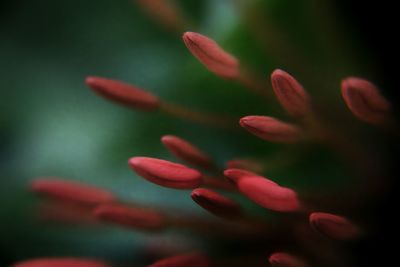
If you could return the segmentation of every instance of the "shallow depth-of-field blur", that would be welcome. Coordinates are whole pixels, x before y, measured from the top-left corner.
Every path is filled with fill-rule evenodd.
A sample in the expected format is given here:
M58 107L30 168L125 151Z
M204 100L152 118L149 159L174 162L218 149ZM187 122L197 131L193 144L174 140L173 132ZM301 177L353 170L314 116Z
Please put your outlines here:
M127 160L134 156L149 156L176 161L161 144L160 137L165 134L174 134L188 139L206 151L223 167L226 160L237 157L274 158L282 150L307 151L283 168L269 168L266 174L301 192L318 191L322 186L339 190L349 181L347 166L322 146L305 147L274 144L257 138L238 126L236 130L229 131L180 120L158 112L142 112L129 109L104 100L93 93L83 82L88 75L102 76L129 82L156 94L162 98L193 109L226 114L239 118L248 115L277 115L284 120L290 118L275 105L270 105L235 82L221 79L211 73L192 56L183 43L180 32L171 31L160 25L131 0L69 1L45 1L12 1L2 5L0 23L0 171L0 266L6 266L16 261L35 257L68 255L106 258L118 263L134 262L140 265L145 248L160 242L168 246L168 242L196 249L209 249L213 245L191 237L189 233L176 231L159 234L148 234L115 227L100 226L90 227L39 223L34 213L39 199L28 190L29 181L35 178L52 176L81 181L107 188L125 200L165 209L176 208L192 213L210 216L192 201L188 192L168 189L154 185L136 175L127 165ZM339 89L341 79L350 75L365 77L381 85L387 85L376 61L376 57L363 42L360 32L342 6L323 1L317 9L311 9L320 1L306 0L233 1L228 0L188 1L176 1L191 24L186 30L199 32L213 38L225 49L238 57L243 64L252 67L268 88L270 73L277 68L285 69L295 76L315 99L336 107L342 112L346 112ZM272 48L248 28L258 23L258 32L270 29L264 25L272 24L285 33L284 43L302 55L303 62L288 55L279 38L270 41ZM239 199L251 213L264 213L263 209ZM351 113L343 125L359 129L367 126L353 124ZM263 20L254 22L251 13L257 11ZM386 96L391 94L390 87L381 89ZM377 135L362 136L367 143Z

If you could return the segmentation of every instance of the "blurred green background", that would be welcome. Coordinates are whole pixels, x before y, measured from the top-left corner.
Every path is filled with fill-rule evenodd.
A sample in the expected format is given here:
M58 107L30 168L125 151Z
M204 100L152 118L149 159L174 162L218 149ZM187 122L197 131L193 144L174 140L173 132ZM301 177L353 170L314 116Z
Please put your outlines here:
M117 79L132 83L156 94L164 99L196 109L224 113L237 117L253 114L268 114L272 111L286 119L286 115L233 82L222 80L210 73L193 58L181 41L181 34L168 31L152 19L132 1L125 0L71 1L12 1L1 4L0 33L0 73L1 77L0 120L1 177L0 186L0 267L15 261L31 257L68 255L102 257L121 262L137 260L141 255L144 243L153 242L154 237L110 227L97 227L90 230L84 227L60 226L39 223L35 220L34 208L39 200L27 190L30 179L45 176L63 177L106 187L124 199L165 208L177 206L183 209L204 214L191 201L188 193L155 186L136 176L127 166L127 159L135 155L151 156L173 160L158 141L163 134L176 134L193 142L213 156L222 167L225 160L236 157L271 157L282 147L264 142L240 130L229 132L175 119L159 113L143 113L126 109L103 100L91 92L84 84L85 76L94 75ZM267 85L270 71L277 67L286 69L299 77L312 93L324 91L319 97L329 96L335 101L340 99L338 87L341 77L353 74L363 75L380 81L367 47L360 46L355 27L346 27L345 34L353 36L343 50L327 46L331 41L323 36L314 21L320 14L313 18L307 6L316 1L266 1L255 6L265 15L287 32L292 45L309 59L302 69L292 68L286 57L265 52L265 46L247 28L251 16L247 15L255 1L243 1L244 5L238 8L239 1L220 0L196 1L177 1L193 26L186 29L200 32L211 37L258 72ZM322 183L319 174L321 170L329 173L331 184L339 183L343 177L335 164L326 165L324 160L316 167L308 164L316 158L325 157L324 150L305 156L300 163L289 170L272 171L268 174L300 188L318 186ZM201 245L192 242L183 234L179 238L194 248ZM314 75L315 80L306 79L310 74L322 69L325 75ZM346 58L349 49L355 47L354 60ZM327 88L316 88L313 83L322 84Z

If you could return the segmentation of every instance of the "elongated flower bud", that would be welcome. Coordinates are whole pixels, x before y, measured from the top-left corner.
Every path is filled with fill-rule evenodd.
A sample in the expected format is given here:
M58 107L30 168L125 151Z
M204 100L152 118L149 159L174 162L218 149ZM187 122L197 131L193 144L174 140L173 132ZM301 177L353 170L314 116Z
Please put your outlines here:
M10 267L109 267L112 266L102 261L89 259L73 258L42 258L40 259L35 259L27 260L13 265Z
M237 188L240 192L259 205L265 208L277 211L286 212L298 211L300 208L300 204L296 192L289 188L283 187L268 179L259 175L255 175L247 171L235 169L224 170L224 175L236 183Z
M137 3L153 18L158 21L163 25L171 29L180 30L183 26L183 20L180 13L177 8L171 1L165 0L136 0Z
M224 171L224 176L228 178L231 182L235 183L241 178L247 176L259 176L259 175L248 170L232 168L233 169L228 169ZM271 182L275 184L272 180ZM269 179L268 181L270 181Z
M67 202L52 201L50 202L46 202L40 205L37 211L37 215L38 219L48 222L53 222L65 224L81 224L90 225L98 223L92 214L93 206L84 206L79 204Z
M118 103L135 109L146 110L156 110L159 106L159 102L158 98L154 95L139 88L120 81L103 78L99 77L95 77L91 76L86 78L86 84L94 91L101 96L110 100Z
M271 117L265 116L247 116L240 119L240 125L248 131L262 139L274 142L291 143L299 140L301 133L300 129L294 125L287 123L281 121Z
M187 167L183 165L159 159L144 157L134 157L129 160L129 164L132 169L138 174L149 181L162 186L167 187L178 189L192 189L197 187L201 184L202 180L202 174L196 170Z
M360 229L354 224L350 221L344 217L328 213L316 212L310 214L309 221L312 227L319 232L331 238L338 240L349 240L357 238L360 234Z
M207 267L211 266L210 262L207 257L201 254L197 253L189 253L185 254L182 254L162 259L150 265L149 267L202 267Z
M213 165L211 160L207 155L192 144L185 140L176 136L170 135L166 135L161 138L162 142L170 152L178 158L191 164L202 167L208 168Z
M237 217L241 215L241 211L240 207L237 203L232 200L228 198L223 196L216 192L208 189L202 188L198 188L193 190L191 194L192 199L198 204L205 209L211 213L217 216L225 218L233 218Z
M289 114L296 117L301 117L305 115L310 112L311 106L309 96L304 90L301 84L289 74L281 70L277 69L272 73L271 78L272 86L275 93L279 101Z
M103 221L127 227L136 229L153 230L157 230L167 226L163 216L159 213L153 210L148 210L139 208L131 207L124 206L120 204L105 204L97 207L94 211L94 216L98 218Z
M219 76L223 78L233 79L239 77L240 73L239 63L237 59L230 54L225 51L213 40L205 36L198 33L191 32L187 32L183 34L183 39L187 47L194 56L210 71Z
M368 123L375 124L379 124L384 122L388 120L390 116L390 110L391 108L389 103L380 93L377 87L369 81L354 77L350 77L342 81L342 96L346 104L352 113L359 119Z
M262 163L252 159L233 159L226 162L226 168L229 169L242 169L250 171L257 173L260 173L264 171L264 167Z
M55 178L43 178L34 180L31 184L31 188L34 192L38 193L47 197L53 198L57 200L69 202L73 202L85 205L95 205L105 203L113 202L115 198L113 194L105 190L91 186L82 184L81 183L68 181Z
M306 264L301 260L296 257L284 252L277 252L272 254L269 258L269 262L271 267L307 267L308 265Z

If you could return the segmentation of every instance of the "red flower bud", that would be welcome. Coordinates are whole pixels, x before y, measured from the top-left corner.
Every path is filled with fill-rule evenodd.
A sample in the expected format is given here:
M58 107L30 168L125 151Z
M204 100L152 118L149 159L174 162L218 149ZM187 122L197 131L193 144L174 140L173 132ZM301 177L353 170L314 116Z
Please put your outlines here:
M103 221L120 225L127 227L136 229L153 230L157 230L163 228L166 224L163 216L159 213L155 211L133 207L124 206L120 204L105 204L97 207L94 211L94 216L98 218Z
M152 158L144 157L134 157L129 160L129 164L132 169L138 174L144 178L154 183L162 186L167 187L178 189L190 189L198 187L202 181L202 174L196 170L192 169L180 164L174 163L164 160Z
M269 262L271 266L272 267L304 267L309 266L299 259L298 258L286 253L281 252L277 252L272 254L269 258Z
M326 235L331 238L338 240L350 240L355 238L360 235L360 229L354 224L350 221L344 217L332 214L319 212L315 212L310 214L309 221L312 227L319 232Z
M103 203L113 202L115 198L112 193L108 192L108 191L91 186L82 184L77 182L68 181L55 178L42 178L34 180L31 184L31 188L33 191L45 196L53 198L57 200L77 203L87 205L95 205Z
M262 139L274 142L291 143L299 140L301 133L300 129L295 126L291 124L285 123L274 118L266 116L247 116L240 119L240 125L248 131Z
M236 183L237 187L240 192L259 205L265 208L277 211L288 212L296 211L300 209L300 204L296 192L288 188L280 186L274 182L264 177L252 174L242 170L229 169L223 173Z
M231 182L236 183L241 177L250 176L259 176L259 175L250 171L242 169L238 169L234 168L232 169L228 169L224 171L224 176L228 178ZM275 182L270 181L273 183Z
M211 159L204 153L192 144L185 140L176 136L170 135L166 135L161 138L162 142L170 152L178 158L191 164L202 167L208 168L213 165Z
M193 190L191 194L192 199L198 204L205 209L211 213L217 216L225 218L232 218L240 216L241 212L240 206L235 202L229 198L225 197L214 191L208 189L202 188L198 188Z
M238 78L240 74L239 63L237 59L230 54L225 51L213 40L203 35L197 33L191 32L187 32L183 34L183 39L187 47L190 51L200 62L204 64L206 68L218 76L225 78L231 79Z
M389 103L380 93L377 87L373 84L366 80L361 79L352 77L346 79L342 81L342 95L345 102L348 107L353 114L358 118L363 121L373 124L379 124L386 121L390 116L390 110L391 108Z
M34 259L25 261L12 265L12 267L110 267L110 265L104 262L97 260L88 259L72 258L43 258L41 259Z
M296 80L289 74L281 70L277 69L272 73L271 78L272 86L275 93L279 101L289 114L296 117L301 117L309 113L311 109L309 96L304 90L301 84Z
M188 253L186 254L182 254L162 259L150 265L149 267L203 267L207 267L211 266L210 262L209 262L208 258L201 254L197 253Z
M50 202L46 202L40 205L37 211L37 215L40 220L53 222L65 224L84 224L89 225L96 224L97 221L92 214L93 206L84 206L79 204L68 202L52 201Z
M171 29L175 29L177 30L184 26L183 24L184 22L177 7L170 1L166 0L136 0L137 3L154 19L159 21L162 25L167 27Z
M153 110L159 108L159 101L157 97L152 94L134 86L120 81L114 80L98 77L86 77L86 84L92 89L99 95L117 103L137 109L146 110Z

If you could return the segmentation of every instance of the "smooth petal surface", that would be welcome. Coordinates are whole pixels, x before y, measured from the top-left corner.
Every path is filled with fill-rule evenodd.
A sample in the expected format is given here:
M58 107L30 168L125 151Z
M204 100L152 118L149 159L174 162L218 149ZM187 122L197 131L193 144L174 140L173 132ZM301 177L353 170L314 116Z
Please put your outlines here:
M150 265L149 267L210 267L211 265L207 257L201 254L197 253L186 253L188 254L183 254L170 257L163 259L160 260Z
M291 189L284 187L280 186L266 178L258 176L245 176L238 179L236 183L239 191L245 195L250 199L262 207L276 211L285 212L289 212L298 211L300 208L300 204L296 193Z
M281 104L286 110L290 115L297 117L301 117L309 113L311 109L309 96L305 91L300 83L289 74L281 70L277 69L272 73L271 78L272 86L276 96Z
M228 169L224 171L224 176L228 178L231 181L235 183L241 178L246 177L258 177L264 179L269 182L273 184L277 185L276 183L257 174L248 170L240 169L232 168L234 169Z
M139 175L148 180L154 183L162 186L167 187L178 189L192 189L197 187L201 184L202 180L202 174L196 170L187 167L181 164L171 162L164 160L146 157L134 157L129 160L129 164L132 169Z
M328 213L319 212L315 212L310 215L309 220L310 224L314 229L323 234L331 238L339 240L349 240L357 238L360 234L360 229L354 224L349 220L344 217Z
M101 205L94 210L94 216L98 218L103 221L116 224L135 229L154 230L160 229L166 226L164 218L161 214L155 211L151 210L125 206L120 204L104 204L106 205Z
M230 199L221 195L218 193L209 189L203 188L198 188L193 190L191 194L192 199L199 205L211 213L219 217L228 218L233 218L237 217L241 215L241 208L237 203Z
M373 124L379 124L385 122L390 116L390 112L391 108L389 103L380 93L377 87L369 81L354 77L350 77L342 81L342 95L345 102L347 106L354 115L361 120Z
M170 135L166 135L161 138L162 142L169 151L178 158L188 163L198 166L208 168L213 165L211 159L203 152L195 146L189 142L183 139L176 136Z
M186 32L183 36L183 40L187 47L190 51L200 62L204 64L206 68L218 76L231 79L239 77L240 72L238 60L230 54L225 51L213 40L205 36L198 33L192 32Z
M301 207L296 193L291 189L279 185L271 180L259 175L246 170L238 169L229 169L224 171L224 175L234 183L235 183L237 188L240 192L259 205L265 208L277 211L286 212L298 211Z
M284 252L277 252L272 254L269 258L269 262L271 266L272 267L305 267L309 266L296 257Z
M271 117L265 116L247 116L240 119L240 125L247 130L260 138L268 141L286 143L292 143L298 141L300 138L301 132L299 128L294 125L287 123L281 121Z
M97 77L92 76L86 78L86 84L95 92L99 95L110 100L136 109L147 110L153 110L159 108L159 101L157 97L152 94L132 85L120 81Z
M31 182L31 190L44 196L53 198L58 200L65 201L74 202L86 205L97 205L97 204L113 202L115 198L113 194L105 190L95 187L71 181L63 180L56 178L40 178L42 179L37 179Z
M41 259L35 259L23 261L19 263L17 263L11 266L12 267L108 267L112 266L104 262L97 260L88 259L72 258L43 258Z

